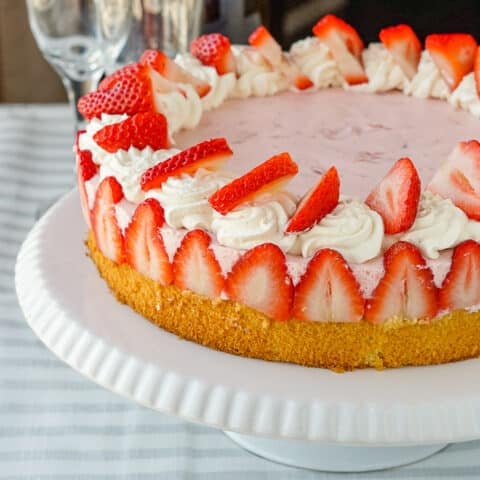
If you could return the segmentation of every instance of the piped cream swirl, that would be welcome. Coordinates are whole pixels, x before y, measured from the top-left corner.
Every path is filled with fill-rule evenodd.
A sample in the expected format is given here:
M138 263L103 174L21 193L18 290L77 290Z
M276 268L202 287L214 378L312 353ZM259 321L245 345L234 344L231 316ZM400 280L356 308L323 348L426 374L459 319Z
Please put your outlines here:
M271 68L271 67L255 49L247 46L242 46L234 45L231 50L235 56L238 76L235 87L231 95L236 98L246 98L252 96L270 96L288 88L288 83L281 73Z
M310 257L318 250L322 248L332 248L341 253L348 262L363 263L379 255L381 251L384 232L383 222L379 214L372 210L362 202L354 199L343 197L335 209L310 230L299 235L292 253L299 253L305 257Z
M226 246L241 249L248 249L267 242L275 244L287 252L295 242L295 235L284 235L284 228L289 218L295 211L296 203L292 195L286 192L276 192L274 193L267 193L256 198L254 203L243 205L224 215L215 211L213 216L212 229L216 235L219 243Z
M357 91L376 92L383 92L393 90L402 90L408 85L408 79L400 67L395 61L389 51L380 43L371 43L362 53L363 64L368 78L368 83L361 84L350 88Z
M174 176L170 177L162 184L161 188L151 190L147 193L147 197L151 197L157 199L163 207L165 216L165 220L168 225L173 228L184 228L188 229L201 228L208 230L211 228L213 214L213 210L208 201L208 197L231 180L231 177L224 173L211 172L204 169L200 169L193 175L184 174L180 176Z
M469 112L476 117L480 119L480 99L477 91L474 72L473 72L466 75L456 89L452 93L448 100L452 105L458 108L461 108Z
M156 110L162 113L166 116L168 123L168 132L173 143L173 134L184 128L190 129L196 127L200 121L203 111L201 101L195 89L191 85L183 84L181 86L185 93L185 97L181 92L176 91L167 93L155 93L154 97Z
M184 54L178 54L174 61L194 76L208 83L211 87L210 93L201 98L202 107L205 112L221 105L231 94L235 87L236 81L235 73L228 73L223 75L219 75L215 68L204 65L196 58L187 53Z
M304 74L307 75L314 84L316 88L323 88L334 87L343 85L344 81L339 69L328 48L325 44L321 43L319 39L315 37L308 37L294 43L291 47L290 52L290 56Z
M128 151L122 150L104 156L100 168L100 178L104 178L108 176L114 176L121 185L126 199L137 204L145 199L145 194L141 189L140 181L141 177L146 170L157 163L161 162L179 152L179 150L175 149L161 150L153 151L149 146L142 150L131 147Z
M440 72L433 61L428 51L425 49L422 53L417 72L411 81L405 87L404 92L409 95L419 98L426 98L430 97L434 98L447 99L450 93L447 85L442 77Z
M465 213L453 204L450 199L445 199L429 191L422 193L416 218L410 229L403 233L393 236L385 235L385 246L388 246L399 240L407 241L417 246L421 251L423 255L431 259L438 259L441 251L451 248L468 239L480 240L480 222L469 220Z

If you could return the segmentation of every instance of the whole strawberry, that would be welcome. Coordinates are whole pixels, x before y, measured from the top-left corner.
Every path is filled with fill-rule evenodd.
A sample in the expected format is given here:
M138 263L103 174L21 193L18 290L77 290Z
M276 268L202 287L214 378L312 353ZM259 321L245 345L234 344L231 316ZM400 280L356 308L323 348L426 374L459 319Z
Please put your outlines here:
M136 64L132 64L125 67L104 79L99 86L98 90L87 94L80 98L78 102L78 110L86 119L99 118L102 113L111 114L125 114L130 115L141 112L150 111L155 111L153 96L153 91L152 82L150 76L149 67Z
M115 153L119 150L127 150L132 146L138 149L143 149L148 146L154 150L163 149L168 147L168 135L167 122L165 116L159 113L149 112L136 114L118 123L106 126L96 132L93 138L98 145L105 150L111 153Z
M229 39L220 33L213 33L204 35L203 35L192 41L190 48L191 54L201 61L205 65L214 67L220 75L236 71L235 60L231 48Z

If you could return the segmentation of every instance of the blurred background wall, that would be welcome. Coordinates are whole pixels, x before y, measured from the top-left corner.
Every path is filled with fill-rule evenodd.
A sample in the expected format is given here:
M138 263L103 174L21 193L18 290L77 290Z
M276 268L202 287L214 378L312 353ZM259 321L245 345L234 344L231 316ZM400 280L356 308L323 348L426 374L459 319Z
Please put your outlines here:
M205 31L222 30L236 42L245 42L250 31L260 22L265 23L286 49L294 41L309 34L314 23L327 12L336 13L355 26L366 42L375 41L380 28L402 22L409 23L416 31L422 40L428 33L461 31L471 33L480 41L480 0L439 0L429 1L415 0L205 0ZM24 0L0 0L0 102L50 102L67 101L59 78L40 54L29 30Z

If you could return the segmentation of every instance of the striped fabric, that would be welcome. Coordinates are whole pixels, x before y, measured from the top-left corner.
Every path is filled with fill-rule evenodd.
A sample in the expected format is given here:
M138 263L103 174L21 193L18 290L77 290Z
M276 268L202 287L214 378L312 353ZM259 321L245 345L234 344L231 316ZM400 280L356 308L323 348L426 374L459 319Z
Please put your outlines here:
M0 106L0 479L86 479L90 480L127 479L131 480L176 479L200 480L205 479L263 479L286 480L307 479L440 479L480 478L480 441L458 444L423 462L400 469L372 474L337 475L304 471L275 464L249 454L238 447L219 431L179 420L135 405L93 384L56 359L36 338L25 323L17 303L13 283L15 257L21 242L42 211L74 184L72 145L73 129L71 113L67 106Z

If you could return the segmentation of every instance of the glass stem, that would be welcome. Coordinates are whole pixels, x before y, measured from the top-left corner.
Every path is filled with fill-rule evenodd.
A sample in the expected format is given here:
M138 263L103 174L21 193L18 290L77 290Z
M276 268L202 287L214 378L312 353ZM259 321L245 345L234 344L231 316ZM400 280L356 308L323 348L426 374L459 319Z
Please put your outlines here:
M75 129L75 134L79 130L84 128L86 123L85 120L78 110L77 105L79 98L86 94L95 90L103 74L101 71L94 74L89 78L81 81L75 80L62 76L62 80L67 93L68 100L73 110L74 115Z

